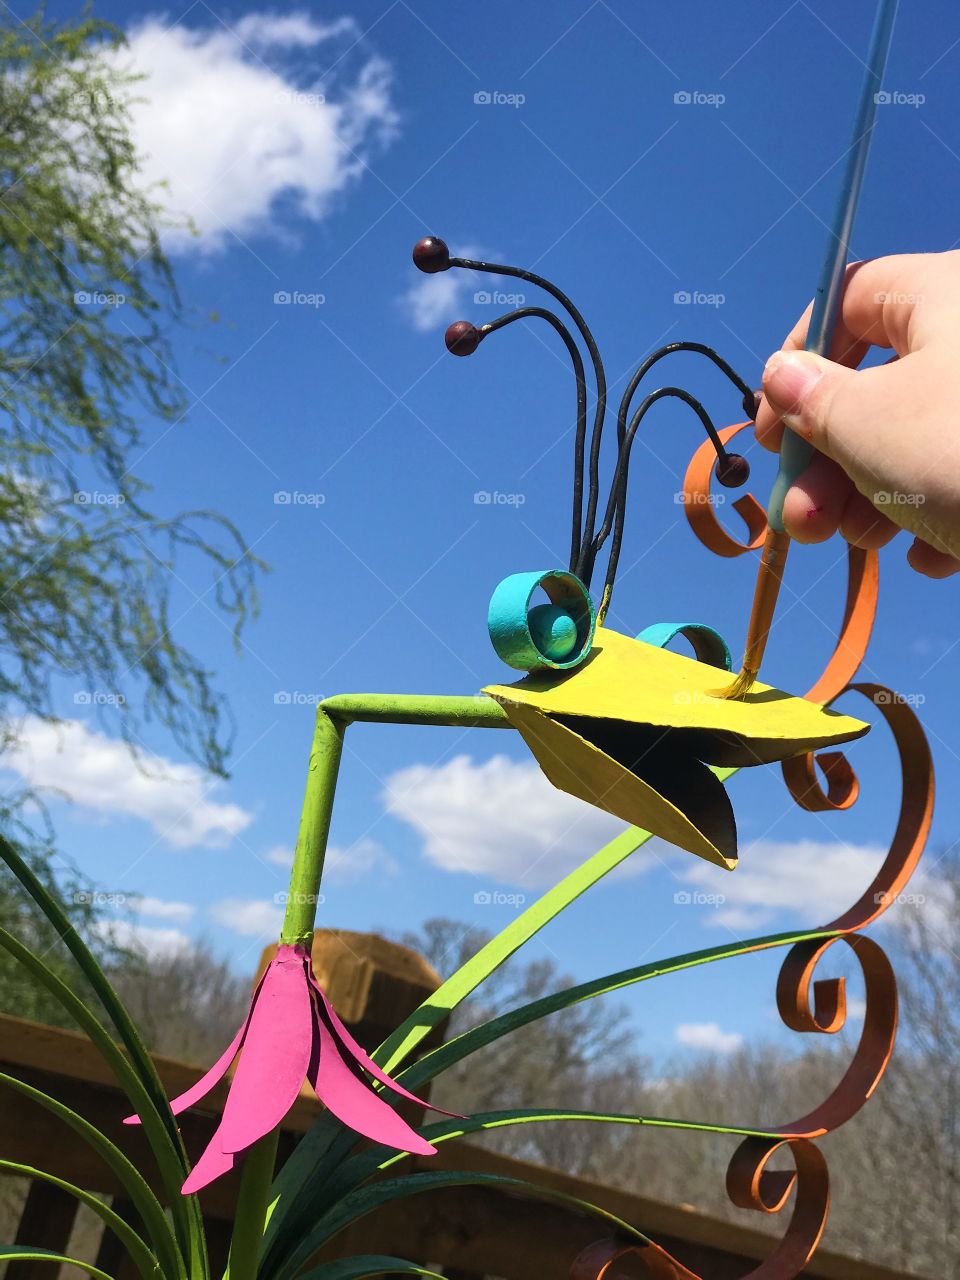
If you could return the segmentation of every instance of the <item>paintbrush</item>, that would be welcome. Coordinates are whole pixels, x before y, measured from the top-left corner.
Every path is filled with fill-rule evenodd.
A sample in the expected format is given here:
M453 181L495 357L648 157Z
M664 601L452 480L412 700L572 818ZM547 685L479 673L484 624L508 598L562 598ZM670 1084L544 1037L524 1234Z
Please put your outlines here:
M881 84L896 14L897 0L880 0L873 30L850 148L847 152L845 170L812 311L804 350L824 357L828 356L838 314L849 253L849 244L875 121L876 107L882 99ZM748 693L758 675L777 603L791 538L782 525L785 495L809 464L815 452L809 441L785 426L779 457L779 470L771 492L767 513L768 531L762 549L741 671L732 685L718 694L726 698L742 698Z

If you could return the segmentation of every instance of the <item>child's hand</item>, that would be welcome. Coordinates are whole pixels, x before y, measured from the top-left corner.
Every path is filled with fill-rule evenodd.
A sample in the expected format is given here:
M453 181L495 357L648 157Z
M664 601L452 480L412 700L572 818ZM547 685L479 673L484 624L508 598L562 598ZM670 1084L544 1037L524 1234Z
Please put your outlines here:
M783 345L768 361L763 377L763 398L755 426L758 442L777 451L785 424L811 441L820 454L788 493L783 516L787 531L799 542L821 542L838 530L852 544L866 548L881 548L902 528L916 535L906 558L914 569L931 577L946 577L960 570L960 252L892 256L850 266L829 361L802 351L810 315L809 307ZM895 356L883 366L858 371L856 367L873 345L893 349Z

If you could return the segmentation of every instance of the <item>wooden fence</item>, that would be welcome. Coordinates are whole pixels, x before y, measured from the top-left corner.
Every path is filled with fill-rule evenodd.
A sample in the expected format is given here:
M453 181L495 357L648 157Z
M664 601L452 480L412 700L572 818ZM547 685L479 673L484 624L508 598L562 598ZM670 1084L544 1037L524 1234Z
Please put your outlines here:
M321 1257L325 1259L357 1253L385 1253L430 1264L452 1280L567 1280L571 1261L599 1235L596 1223L561 1205L529 1201L488 1187L458 1187L418 1196L382 1209L340 1234ZM768 1234L634 1194L514 1160L464 1141L442 1147L436 1158L407 1160L406 1169L457 1169L498 1174L537 1183L598 1204L650 1235L688 1266L711 1280L737 1280L772 1250ZM149 1151L140 1130L120 1125L126 1101L94 1048L83 1036L0 1014L0 1068L53 1095L106 1131L159 1192ZM371 1045L408 1013L437 981L420 956L370 936L324 930L317 938L315 966L319 977L359 1039ZM113 1209L135 1222L134 1211L110 1171L79 1137L42 1109L8 1092L0 1095L0 1156L40 1168L112 1199ZM23 1202L15 1242L65 1250L74 1227L75 1201L49 1183L33 1181ZM236 1172L201 1194L214 1268L224 1266L238 1181ZM821 1251L804 1274L829 1280L912 1280L902 1273ZM187 1150L195 1158L210 1137L227 1091L221 1084L202 1106L179 1118ZM283 1159L321 1111L318 1103L304 1093L289 1114L280 1142ZM132 1280L132 1270L117 1240L105 1231L88 1259L119 1280ZM157 1056L158 1071L169 1096L182 1092L199 1077L199 1068ZM7 1280L56 1280L46 1263L8 1263Z

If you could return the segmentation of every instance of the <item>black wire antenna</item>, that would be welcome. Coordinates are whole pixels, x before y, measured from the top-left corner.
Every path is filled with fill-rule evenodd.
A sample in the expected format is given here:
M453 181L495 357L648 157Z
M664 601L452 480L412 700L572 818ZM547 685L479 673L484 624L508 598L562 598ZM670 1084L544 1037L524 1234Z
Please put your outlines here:
M602 359L596 342L580 311L556 285L535 273L521 268L452 256L444 241L431 235L419 241L413 251L413 262L427 275L456 268L514 278L529 282L552 296L565 311L586 348L592 366L596 397L588 458L587 453L587 392L584 359L570 329L555 312L539 307L521 307L478 327L467 321L455 321L445 332L447 350L458 357L471 355L488 335L524 319L544 319L559 335L570 357L575 379L577 404L574 457L572 531L569 568L589 589L597 556L612 535L600 608L605 612L613 589L623 539L630 456L635 438L646 413L659 401L668 398L678 399L695 411L718 455L715 473L720 484L737 488L748 480L750 466L744 456L727 451L709 414L698 400L682 388L664 385L647 394L627 421L633 399L647 373L663 358L678 351L698 353L708 358L741 393L743 409L751 421L755 418L759 397L726 360L706 344L689 341L674 342L658 349L644 359L626 386L617 414L617 463L598 531L596 526L600 505L600 452L607 405L607 385ZM585 510L584 505L585 469L588 475Z

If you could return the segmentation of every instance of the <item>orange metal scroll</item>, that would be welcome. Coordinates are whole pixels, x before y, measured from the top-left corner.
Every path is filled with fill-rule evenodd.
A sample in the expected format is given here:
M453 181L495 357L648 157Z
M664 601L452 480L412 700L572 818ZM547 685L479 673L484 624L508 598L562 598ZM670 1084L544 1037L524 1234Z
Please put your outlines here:
M898 900L917 866L931 827L935 779L930 749L919 721L906 701L879 683L849 683L864 659L874 621L878 592L877 553L849 548L845 607L836 645L820 677L806 695L810 700L827 704L853 691L870 700L891 731L898 751L902 779L901 804L895 833L881 868L859 899L823 930L838 932L834 937L797 944L786 956L777 981L777 1006L785 1026L798 1033L833 1034L846 1022L846 992L843 978L816 979L815 973L829 950L841 941L854 952L863 975L867 1004L859 1042L848 1069L832 1093L805 1117L768 1128L778 1137L749 1137L739 1145L728 1167L727 1192L734 1205L766 1213L779 1213L793 1197L794 1207L786 1233L771 1255L742 1280L795 1280L815 1252L828 1215L829 1177L826 1162L814 1139L836 1130L858 1112L872 1096L890 1060L897 1028L897 987L892 965L880 945L860 932ZM761 507L749 494L733 505L747 526L748 542L739 542L721 526L709 491L715 454L707 444L696 451L685 478L685 511L696 536L713 552L729 558L757 548L763 541L766 524ZM657 1245L609 1239L584 1250L573 1264L569 1280L626 1280L631 1276L655 1280L702 1280ZM843 752L829 752L784 763L783 776L793 799L807 811L849 809L859 797L859 779ZM793 1156L794 1172L785 1174L767 1168L775 1153L785 1147ZM746 423L719 432L725 442L752 424Z

